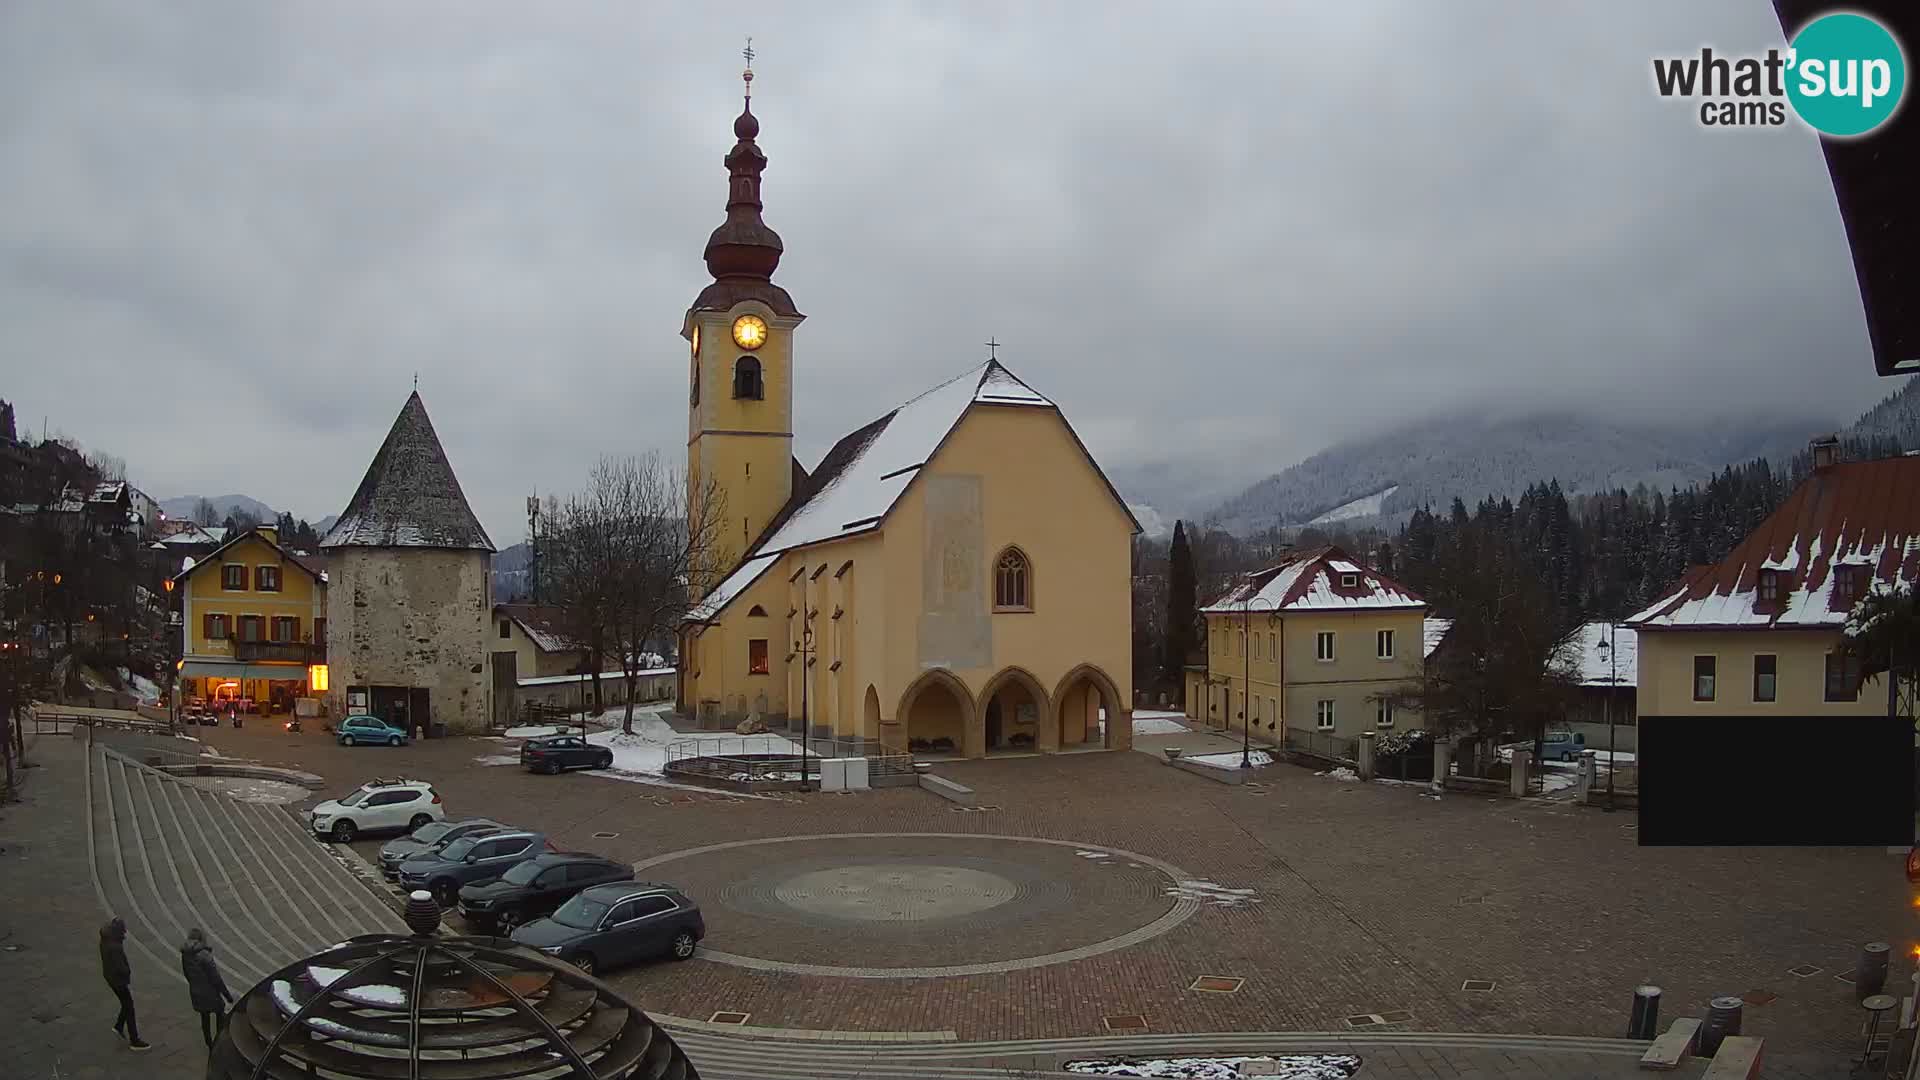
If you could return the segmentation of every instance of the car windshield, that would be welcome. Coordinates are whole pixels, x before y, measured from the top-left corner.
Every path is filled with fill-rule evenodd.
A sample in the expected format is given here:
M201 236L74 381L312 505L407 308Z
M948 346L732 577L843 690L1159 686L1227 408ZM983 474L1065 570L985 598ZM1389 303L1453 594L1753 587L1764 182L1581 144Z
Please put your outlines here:
M441 841L454 826L440 822L434 822L422 826L411 834L411 839L424 843L432 844Z
M350 807L357 807L371 793L369 789L362 788L336 800L339 805Z
M577 895L560 907L552 917L555 922L577 929L596 929L608 910L608 905L587 898L583 895Z
M530 860L515 865L503 875L503 880L513 885L524 885L531 884L543 868L534 861Z
M472 852L477 842L476 838L461 838L453 841L440 850L440 857L450 861L457 861L463 859Z

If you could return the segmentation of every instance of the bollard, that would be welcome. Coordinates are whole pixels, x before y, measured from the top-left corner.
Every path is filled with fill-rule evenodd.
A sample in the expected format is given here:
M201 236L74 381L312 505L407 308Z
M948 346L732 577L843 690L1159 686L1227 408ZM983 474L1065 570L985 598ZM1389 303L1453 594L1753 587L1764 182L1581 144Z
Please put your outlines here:
M1715 1053L1726 1036L1740 1034L1744 1000L1736 995L1711 998L1707 1018L1700 1031L1699 1056L1710 1057Z
M1628 1039L1652 1040L1657 1037L1659 1002L1662 991L1658 986L1644 985L1634 989L1632 1009L1630 1016Z
M1863 946L1856 967L1854 986L1856 1001L1862 1001L1866 998L1883 992L1888 974L1889 954L1889 944L1882 942L1873 942Z
M403 918L416 937L433 937L439 927L441 918L441 910L431 893L425 890L416 890L409 895Z

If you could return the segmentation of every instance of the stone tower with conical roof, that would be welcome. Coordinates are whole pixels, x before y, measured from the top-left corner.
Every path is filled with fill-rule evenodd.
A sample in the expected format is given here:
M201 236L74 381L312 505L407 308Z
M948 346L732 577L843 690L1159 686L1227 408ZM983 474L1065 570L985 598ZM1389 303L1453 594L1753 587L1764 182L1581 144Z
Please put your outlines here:
M334 717L363 712L404 721L411 727L442 725L450 732L485 731L493 706L486 633L491 620L490 559L494 547L470 508L416 390L408 399L343 513L321 542L328 556L328 702Z

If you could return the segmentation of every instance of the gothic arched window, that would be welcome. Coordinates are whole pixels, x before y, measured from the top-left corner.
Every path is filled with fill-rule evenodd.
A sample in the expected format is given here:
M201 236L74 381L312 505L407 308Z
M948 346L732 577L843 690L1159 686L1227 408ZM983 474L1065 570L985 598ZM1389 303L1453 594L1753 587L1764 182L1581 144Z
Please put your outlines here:
M1009 547L1002 552L995 564L995 594L994 605L996 610L1032 610L1032 571L1028 558L1017 548Z
M761 400L764 396L762 369L759 360L752 356L741 356L736 362L734 370L734 387L733 396L737 399Z

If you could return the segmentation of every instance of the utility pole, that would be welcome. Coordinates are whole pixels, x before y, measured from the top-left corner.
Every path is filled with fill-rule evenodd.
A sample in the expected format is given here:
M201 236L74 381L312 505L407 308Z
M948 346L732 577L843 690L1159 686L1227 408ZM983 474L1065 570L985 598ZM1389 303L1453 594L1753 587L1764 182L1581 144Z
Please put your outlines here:
M536 604L541 602L540 577L539 567L540 555L538 525L540 508L537 491L533 494L527 497L526 503L529 527L529 544L530 554L529 563L532 599Z

